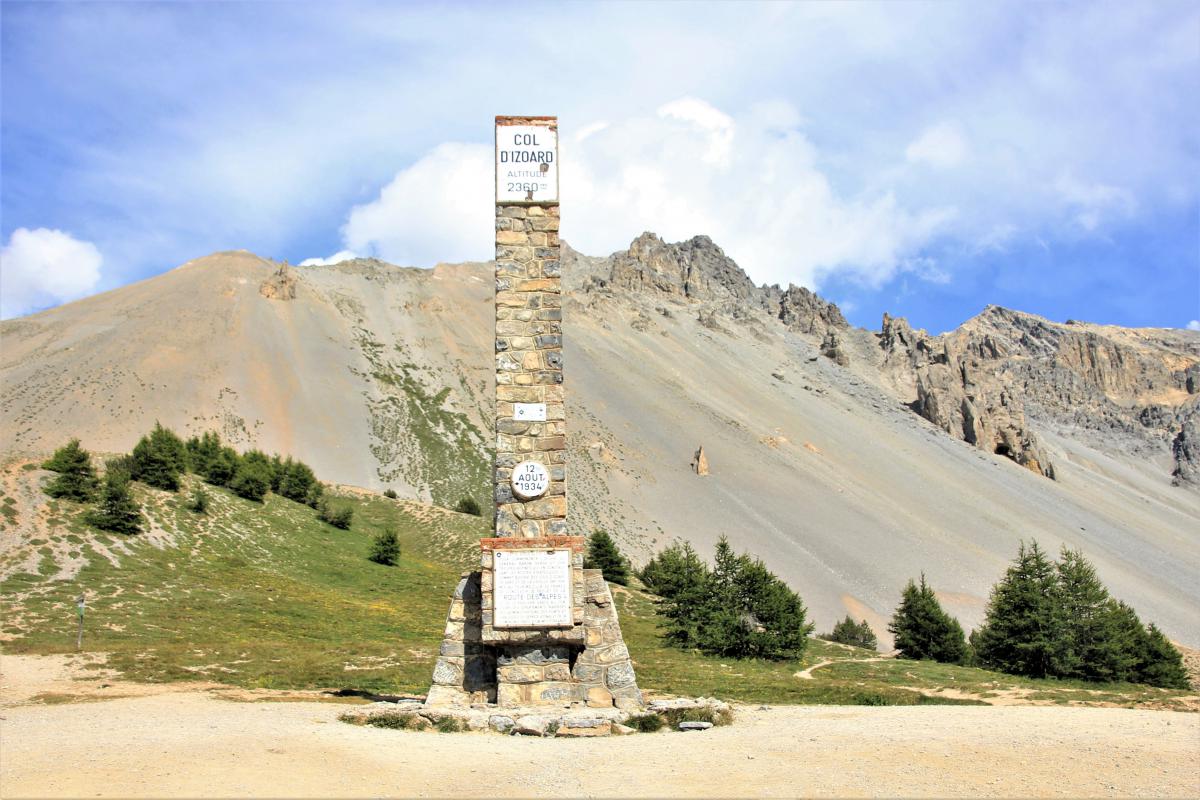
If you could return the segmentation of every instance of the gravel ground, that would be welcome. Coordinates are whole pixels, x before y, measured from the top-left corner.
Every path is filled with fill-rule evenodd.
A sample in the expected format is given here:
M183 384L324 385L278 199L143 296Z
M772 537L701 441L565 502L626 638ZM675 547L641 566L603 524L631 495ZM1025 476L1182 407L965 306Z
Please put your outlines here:
M535 739L484 734L404 732L349 726L335 719L347 706L320 702L235 702L210 688L144 687L142 695L57 705L29 704L30 690L64 687L47 668L26 686L40 660L5 657L1 735L0 794L4 797L544 797L806 796L999 797L1200 797L1200 715L1101 708L1017 707L741 707L735 726L698 733L671 732L594 740ZM130 687L117 684L110 690L131 695Z

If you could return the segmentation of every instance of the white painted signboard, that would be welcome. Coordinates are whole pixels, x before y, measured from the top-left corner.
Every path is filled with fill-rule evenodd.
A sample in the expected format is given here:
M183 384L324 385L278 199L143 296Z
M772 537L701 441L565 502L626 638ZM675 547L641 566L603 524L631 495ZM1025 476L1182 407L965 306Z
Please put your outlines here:
M558 171L557 130L546 125L496 125L496 203L517 201L558 202Z
M545 403L514 403L514 419L525 421L546 421L547 417L547 408Z
M519 550L494 550L493 571L494 628L529 627L570 627L573 623L571 592L570 551L566 549L550 550L523 549Z
M513 469L511 480L513 492L520 498L526 500L532 499L542 496L547 490L549 486L549 476L545 466L535 461L524 461L517 464Z

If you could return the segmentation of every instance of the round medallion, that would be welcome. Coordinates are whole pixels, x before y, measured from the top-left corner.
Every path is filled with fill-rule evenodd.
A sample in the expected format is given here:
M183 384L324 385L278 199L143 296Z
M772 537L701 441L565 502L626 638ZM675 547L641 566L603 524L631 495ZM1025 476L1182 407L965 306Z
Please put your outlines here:
M549 475L545 466L535 461L524 461L517 464L513 469L511 481L513 493L522 500L528 500L540 497L546 492L549 486Z

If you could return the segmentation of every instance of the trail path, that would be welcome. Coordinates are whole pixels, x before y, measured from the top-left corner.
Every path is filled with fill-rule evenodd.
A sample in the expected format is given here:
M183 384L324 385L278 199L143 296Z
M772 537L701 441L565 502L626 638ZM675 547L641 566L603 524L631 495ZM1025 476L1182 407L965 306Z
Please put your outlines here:
M100 702L32 706L21 676L52 674L38 658L4 657L0 791L5 797L392 796L445 797L905 796L910 797L1192 797L1200 795L1200 715L1101 708L1019 707L739 707L735 726L694 734L672 732L595 740L534 739L493 735L403 732L351 726L336 721L345 706L315 702L233 702L203 688L157 687L158 692ZM36 689L60 685L43 678Z
M843 659L829 659L821 661L803 670L796 672L793 676L801 679L814 680L813 672L818 669L837 663L858 663L875 662L889 660L893 660L889 657L883 656L874 657Z

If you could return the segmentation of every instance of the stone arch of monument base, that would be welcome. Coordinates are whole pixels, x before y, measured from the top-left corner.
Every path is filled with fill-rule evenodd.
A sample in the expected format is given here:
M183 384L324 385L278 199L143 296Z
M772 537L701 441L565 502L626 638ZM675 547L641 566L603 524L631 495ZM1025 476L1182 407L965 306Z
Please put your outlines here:
M576 584L576 625L562 629L496 630L492 625L490 581L491 551L483 550L484 569L463 573L452 597L444 634L426 705L458 705L495 704L502 707L583 704L596 708L638 709L644 704L629 652L624 642L613 598L600 570L582 569L582 551L572 553Z

